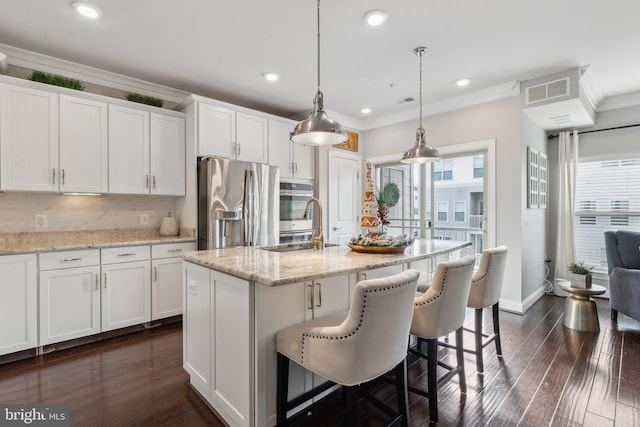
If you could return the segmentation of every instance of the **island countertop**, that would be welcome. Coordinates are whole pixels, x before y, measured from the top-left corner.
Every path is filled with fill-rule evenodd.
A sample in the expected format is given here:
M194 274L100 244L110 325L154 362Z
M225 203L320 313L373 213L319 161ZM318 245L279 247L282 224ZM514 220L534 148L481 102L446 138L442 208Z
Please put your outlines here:
M317 279L348 273L353 273L420 260L455 251L470 246L471 242L440 240L418 239L401 254L372 254L355 252L345 245L327 247L322 250L312 249L284 252L276 252L254 247L238 247L191 252L180 255L184 260L244 279L272 286Z

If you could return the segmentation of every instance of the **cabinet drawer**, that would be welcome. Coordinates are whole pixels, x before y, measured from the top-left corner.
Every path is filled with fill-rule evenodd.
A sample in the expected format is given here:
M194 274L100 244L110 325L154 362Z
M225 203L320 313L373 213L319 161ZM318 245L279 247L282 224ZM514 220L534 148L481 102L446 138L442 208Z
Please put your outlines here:
M100 265L100 249L86 249L84 250L61 251L42 253L39 256L40 266L40 270L47 270L77 267Z
M196 251L195 242L186 242L184 243L156 244L151 246L151 253L153 259L165 258L174 257L184 252Z
M130 246L111 248L102 249L102 264L110 264L126 262L150 260L150 249L149 245L141 245L139 246Z

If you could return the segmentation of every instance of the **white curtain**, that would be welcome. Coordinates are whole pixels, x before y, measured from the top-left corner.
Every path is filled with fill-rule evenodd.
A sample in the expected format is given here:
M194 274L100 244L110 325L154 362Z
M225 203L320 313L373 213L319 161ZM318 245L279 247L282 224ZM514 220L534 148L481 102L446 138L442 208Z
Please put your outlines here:
M556 234L557 241L556 244L555 273L554 277L565 278L569 277L568 268L569 264L575 261L574 232L574 210L578 145L578 132L574 130L572 135L571 132L561 132L559 135L558 153L559 173L557 192L558 196L558 218Z

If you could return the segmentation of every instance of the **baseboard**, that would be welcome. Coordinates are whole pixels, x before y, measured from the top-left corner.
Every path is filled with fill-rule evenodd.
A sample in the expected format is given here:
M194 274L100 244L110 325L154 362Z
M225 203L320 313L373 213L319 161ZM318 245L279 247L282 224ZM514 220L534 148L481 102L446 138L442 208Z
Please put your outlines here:
M500 299L499 304L500 309L504 311L512 312L518 314L523 314L536 302L544 295L544 287L539 287L530 295L521 302L504 299Z

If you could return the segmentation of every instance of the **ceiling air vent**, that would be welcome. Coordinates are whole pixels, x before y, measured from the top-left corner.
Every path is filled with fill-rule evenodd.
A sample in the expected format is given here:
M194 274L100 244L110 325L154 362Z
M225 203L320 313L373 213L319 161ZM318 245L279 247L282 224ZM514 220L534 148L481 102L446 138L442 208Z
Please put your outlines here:
M398 104L402 104L412 102L416 101L415 100L415 98L411 97L406 97L408 98L404 98L397 101Z
M570 95L570 76L568 76L563 78L528 87L525 90L525 105L529 105L535 103L552 100L558 98Z

